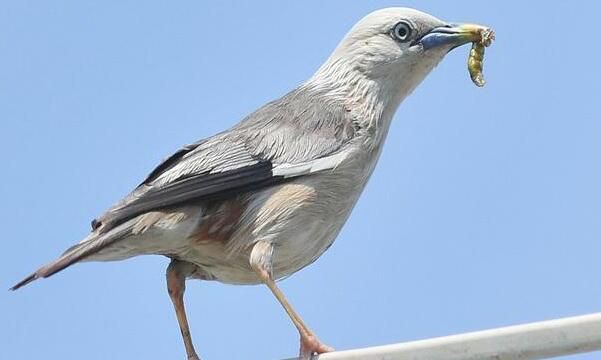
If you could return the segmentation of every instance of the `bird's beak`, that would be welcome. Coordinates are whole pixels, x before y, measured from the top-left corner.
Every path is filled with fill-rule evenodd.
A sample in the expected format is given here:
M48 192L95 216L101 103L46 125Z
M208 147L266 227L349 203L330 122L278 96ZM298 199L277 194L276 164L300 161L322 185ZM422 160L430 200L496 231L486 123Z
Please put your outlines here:
M428 50L433 48L446 47L450 50L467 43L476 42L481 40L483 31L487 30L488 28L484 26L473 24L453 24L434 28L417 42L423 46L424 50Z

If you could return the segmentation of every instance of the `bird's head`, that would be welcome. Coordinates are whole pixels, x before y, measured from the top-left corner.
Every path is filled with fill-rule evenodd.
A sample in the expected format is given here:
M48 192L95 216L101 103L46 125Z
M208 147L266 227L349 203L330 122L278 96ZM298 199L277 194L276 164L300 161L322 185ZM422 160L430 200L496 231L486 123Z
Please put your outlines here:
M451 50L461 45L479 40L481 32L485 28L478 25L448 23L423 12L408 8L386 8L371 13L362 19L349 31L329 58L316 74L314 78L338 84L348 83L352 86L363 81L373 85L367 92L377 91L393 98L397 104L415 88L423 79L443 58Z

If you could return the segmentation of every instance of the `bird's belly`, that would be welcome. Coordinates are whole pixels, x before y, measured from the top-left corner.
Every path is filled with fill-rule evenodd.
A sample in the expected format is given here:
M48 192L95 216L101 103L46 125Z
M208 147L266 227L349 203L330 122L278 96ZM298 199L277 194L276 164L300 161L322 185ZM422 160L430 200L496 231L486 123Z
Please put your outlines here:
M289 276L317 260L333 243L344 223L345 218L341 219L329 218L326 217L322 219L305 222L302 227L296 228L296 231L291 231L286 238L283 238L275 243L273 262L273 274L274 278L279 279Z
M249 259L252 246L258 241L269 241L274 247L272 263L274 278L279 279L290 275L315 261L332 244L349 215L363 188L364 181L334 174L322 176L309 177L264 190L253 196L235 232L225 245L209 241L197 245L182 259L195 263L201 269L205 279L237 284L251 284L260 282L257 276L250 266Z
M263 235L267 235L274 247L272 265L274 278L279 279L289 276L313 262L328 249L335 239L343 224L346 217L341 221L336 219L325 217L318 220L312 217L308 219L300 214L296 217L294 226L274 236L271 232L266 234L259 232L255 235L249 247L233 254L224 247L208 246L196 249L188 253L193 256L185 260L196 263L205 275L203 278L207 280L215 280L226 283L237 284L258 284L260 280L250 266L250 250L255 242L262 239Z

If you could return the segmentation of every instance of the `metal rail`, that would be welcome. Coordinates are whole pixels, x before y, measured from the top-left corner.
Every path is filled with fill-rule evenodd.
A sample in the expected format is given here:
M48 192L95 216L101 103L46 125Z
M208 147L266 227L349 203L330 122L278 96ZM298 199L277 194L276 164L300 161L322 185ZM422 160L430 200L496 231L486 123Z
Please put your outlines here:
M528 360L543 359L574 354L601 350L601 313L587 315L526 324L436 338L389 345L333 352L314 357L320 360L478 360Z

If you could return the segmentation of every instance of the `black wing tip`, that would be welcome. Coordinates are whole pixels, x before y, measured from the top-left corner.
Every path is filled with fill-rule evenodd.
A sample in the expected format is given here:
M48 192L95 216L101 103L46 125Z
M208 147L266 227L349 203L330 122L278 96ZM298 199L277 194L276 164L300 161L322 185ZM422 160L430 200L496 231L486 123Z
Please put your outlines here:
M39 277L38 273L36 272L28 276L13 286L8 290L13 291L14 291L38 279Z

